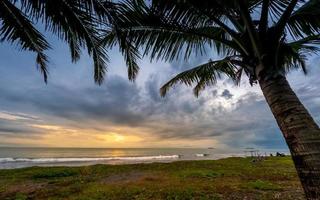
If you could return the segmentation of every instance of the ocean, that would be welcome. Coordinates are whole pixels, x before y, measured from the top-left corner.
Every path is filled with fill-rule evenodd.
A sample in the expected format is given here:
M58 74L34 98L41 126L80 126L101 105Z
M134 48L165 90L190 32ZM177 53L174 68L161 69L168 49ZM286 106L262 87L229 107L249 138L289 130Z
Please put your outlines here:
M0 147L0 169L18 168L36 166L75 166L99 164L129 164L140 163L163 162L169 162L183 160L208 160L217 159L234 156L240 157L245 156L245 152L241 151L234 153L224 153L215 149L176 148L24 148Z

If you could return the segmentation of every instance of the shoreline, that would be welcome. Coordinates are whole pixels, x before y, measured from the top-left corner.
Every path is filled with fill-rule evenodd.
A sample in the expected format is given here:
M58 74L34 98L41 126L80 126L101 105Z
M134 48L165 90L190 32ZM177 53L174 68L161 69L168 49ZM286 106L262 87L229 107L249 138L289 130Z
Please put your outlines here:
M169 163L183 161L204 161L206 160L211 161L230 158L249 158L253 159L258 157L247 156L243 154L233 155L215 154L214 156L210 156L206 154L198 154L192 158L179 155L169 155L147 156L118 157L97 157L85 158L81 157L77 158L67 158L63 157L55 158L0 158L0 170L5 169L21 169L31 167L77 167L99 165L99 164L108 165L124 165L141 164L164 163ZM272 158L272 156L261 156L262 159Z
M100 164L110 164L114 165L143 163L162 162L170 162L184 160L215 160L230 157L241 157L250 156L248 149L242 150L225 152L220 149L196 148L155 148L151 149L145 148L116 148L118 149L108 148L91 149L85 148L2 148L0 152L0 168L20 168L34 166L82 166ZM262 149L260 155L265 156L280 150ZM255 152L259 152L257 150L253 149Z
M200 154L192 158L188 157L186 158L181 155L169 155L147 156L143 156L121 157L108 157L100 158L102 157L82 158L83 157L75 158L62 158L64 157L56 158L0 158L0 169L20 169L30 167L53 167L57 166L64 167L72 167L91 166L100 164L111 165L116 165L139 164L162 163L169 163L183 161L190 161L213 160L217 160L226 158L241 157L246 157L242 154L236 155L216 155L210 157L205 154Z

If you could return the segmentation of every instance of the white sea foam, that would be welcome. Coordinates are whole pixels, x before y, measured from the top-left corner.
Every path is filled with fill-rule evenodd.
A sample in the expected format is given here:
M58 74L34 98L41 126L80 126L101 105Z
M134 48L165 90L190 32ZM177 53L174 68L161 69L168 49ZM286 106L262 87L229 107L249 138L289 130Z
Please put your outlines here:
M150 160L164 160L177 159L181 156L177 155L158 155L156 156L147 156L127 157L103 157L97 158L93 157L79 158L0 158L0 163L22 162L41 163L50 163L71 162L89 162L100 161L121 160L135 161Z
M197 158L198 157L205 157L209 155L210 154L203 154L197 153L199 154L195 154Z
M0 163L7 162L14 162L14 158L0 158Z

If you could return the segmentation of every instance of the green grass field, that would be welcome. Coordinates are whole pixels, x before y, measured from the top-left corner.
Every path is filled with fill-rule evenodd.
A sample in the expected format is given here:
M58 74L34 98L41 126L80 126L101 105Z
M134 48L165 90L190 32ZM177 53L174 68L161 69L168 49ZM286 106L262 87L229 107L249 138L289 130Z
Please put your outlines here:
M264 199L293 199L295 200L304 199L303 192L290 157L272 157L257 163L253 163L251 158L230 158L212 161L182 161L170 163L137 164L133 165L101 165L78 167L37 167L7 170L0 170L0 200L13 199L19 200L34 199L40 199L97 200L112 199L116 200L127 199L166 199L170 200L195 199L203 200L207 199L218 200L235 199L248 200L255 199L259 200Z

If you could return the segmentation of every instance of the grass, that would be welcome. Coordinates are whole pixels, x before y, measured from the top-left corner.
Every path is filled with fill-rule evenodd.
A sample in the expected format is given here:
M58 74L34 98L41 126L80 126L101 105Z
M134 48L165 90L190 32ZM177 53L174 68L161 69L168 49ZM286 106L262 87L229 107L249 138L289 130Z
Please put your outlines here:
M46 168L40 171L36 171L33 175L32 173L32 178L35 179L40 179L38 178L47 179L63 177L66 177L78 175L80 174L78 170L70 168Z
M280 186L272 183L268 181L256 180L258 181L252 181L247 183L247 187L252 189L263 190L280 190L281 188Z
M258 199L279 199L283 200L290 199L304 199L303 192L290 157L279 158L277 157L271 157L258 163L253 163L250 158L230 158L212 161L182 161L170 163L137 164L131 165L101 165L77 167L35 167L19 169L0 170L0 200L28 200L33 199L40 200L44 199L55 200L61 199L76 200L109 200L143 199L187 200L192 199L199 200Z

